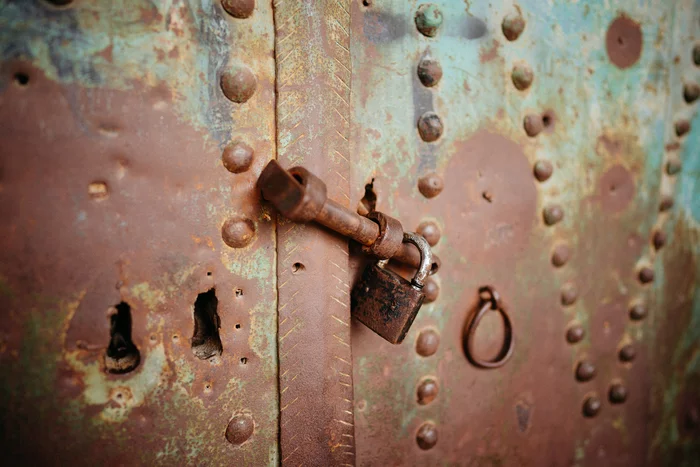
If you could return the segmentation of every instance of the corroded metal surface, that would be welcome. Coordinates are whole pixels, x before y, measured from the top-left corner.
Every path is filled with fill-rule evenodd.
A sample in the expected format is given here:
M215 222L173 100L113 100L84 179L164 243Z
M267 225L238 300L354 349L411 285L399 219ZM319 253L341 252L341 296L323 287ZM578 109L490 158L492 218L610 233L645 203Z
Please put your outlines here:
M275 233L272 219L261 207L253 184L267 159L275 155L273 28L272 6L259 1L252 20L234 20L216 2L156 2L134 0L115 2L75 2L59 9L44 1L0 1L0 218L0 308L0 360L3 457L14 464L135 465L264 465L278 462L278 422L275 265ZM104 368L105 351L110 341L110 321L121 301L130 307L132 342L140 352L140 361L133 371L107 374ZM208 301L220 320L219 339L224 352L205 361L196 357L194 303L213 289L217 299ZM255 75L256 88L245 104L234 104L223 95L219 77L242 64ZM229 172L222 156L226 147L239 141L255 153L248 169Z
M358 465L693 465L700 449L697 426L699 302L696 298L699 208L697 190L696 111L684 96L684 84L700 78L693 57L699 11L693 2L623 2L611 8L603 2L430 2L441 11L441 23L427 35L416 27L425 8L415 1L397 0L354 4L352 55L354 88L353 153L367 155L363 164L352 165L357 184L373 182L377 209L401 219L406 229L431 221L439 231L434 250L444 259L437 280L440 296L422 308L403 346L390 346L356 322L353 329ZM461 347L464 323L477 306L478 288L492 284L508 304L517 345L511 361L498 370L483 370L470 365ZM497 313L490 313L476 332L475 350L485 356L496 356L503 342L503 325ZM631 318L629 311L639 302L649 310L647 319ZM425 380L441 388L432 401L425 403ZM681 172L667 170L669 158L682 160ZM425 56L429 58L437 80L426 79ZM576 379L579 362L590 362Z
M459 465L692 466L700 456L700 265L700 117L700 11L697 2L523 0L519 2L368 0L172 0L166 1L0 0L0 372L1 443L4 457L18 464L141 465ZM349 293L366 261L360 247L320 226L287 223L261 201L254 181L272 158L286 168L301 164L328 184L328 197L338 206L383 211L424 236L443 259L440 270L425 282L426 301L402 344L394 347L351 318ZM480 304L478 290L492 285L505 302L516 341L513 356L500 368L482 369L468 362L463 335ZM474 331L471 350L487 362L507 343L500 313L488 312ZM414 272L389 264L406 278Z
M278 217L277 271L279 304L278 313L279 380L280 390L280 455L283 465L354 465L355 457L352 362L350 338L350 281L348 265L348 242L346 238L314 224L295 224ZM351 157L349 149L350 84L351 80L349 0L295 1L275 0L277 82L277 131L278 159L283 167L302 165L326 182L328 198L344 206L349 206Z

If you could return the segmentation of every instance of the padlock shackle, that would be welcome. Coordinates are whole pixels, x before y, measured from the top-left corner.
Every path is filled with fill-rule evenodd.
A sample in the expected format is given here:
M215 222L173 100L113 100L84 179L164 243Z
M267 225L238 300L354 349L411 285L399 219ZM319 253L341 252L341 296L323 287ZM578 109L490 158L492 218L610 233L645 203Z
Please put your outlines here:
M419 289L422 289L424 285L424 281L429 273L433 262L432 252L429 244L425 238L415 233L409 232L404 232L404 242L414 244L419 250L421 257L420 264L416 273L411 282L413 286Z

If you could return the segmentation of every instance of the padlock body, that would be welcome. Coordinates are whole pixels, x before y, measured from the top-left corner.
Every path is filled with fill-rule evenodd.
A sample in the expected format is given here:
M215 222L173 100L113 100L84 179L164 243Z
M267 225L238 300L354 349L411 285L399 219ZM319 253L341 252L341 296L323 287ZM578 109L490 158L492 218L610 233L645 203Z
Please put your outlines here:
M351 299L353 316L382 337L393 344L398 344L402 342L417 314L425 298L425 294L412 286L410 282L390 271L373 264L368 266L364 271L360 280L353 289Z

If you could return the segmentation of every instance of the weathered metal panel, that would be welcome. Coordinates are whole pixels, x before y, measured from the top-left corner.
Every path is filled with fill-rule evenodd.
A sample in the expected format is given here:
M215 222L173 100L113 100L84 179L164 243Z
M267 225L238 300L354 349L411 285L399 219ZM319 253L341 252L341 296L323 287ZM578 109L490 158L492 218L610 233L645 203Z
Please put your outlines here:
M478 2L397 0L260 1L246 0L114 0L0 0L0 372L3 456L17 463L302 465L697 465L700 454L700 269L699 185L700 3L691 0ZM330 200L365 212L374 206L424 235L442 259L440 271L425 284L426 301L402 345L392 346L350 317L349 291L367 261L356 247L321 227L284 221L261 201L254 181L271 158L287 168L300 163L326 181ZM488 284L497 292L513 326L514 352L501 368L477 369L464 354L469 321L485 303L478 291ZM497 356L505 338L502 314L485 312L470 347L482 359Z
M355 455L350 327L350 307L347 239L320 226L292 223L280 218L278 225L278 252L277 271L279 307L280 453L283 465L353 465ZM350 70L349 0L292 1L276 0L275 5L277 77L277 126L278 160L286 168L302 165L328 181L328 197L345 206L349 204L351 156L349 152Z
M253 185L264 163L275 154L273 26L272 6L260 1L250 19L233 19L216 1L128 1L108 2L76 1L60 9L43 1L3 1L0 5L0 146L2 178L0 182L0 280L1 286L0 358L3 456L16 462L39 464L71 463L84 465L275 464L278 457L275 258L275 231L272 219L261 207ZM133 340L140 353L140 364L128 374L104 373L104 349L110 341L109 309L122 301L131 307ZM200 361L190 348L195 299L215 287L223 355ZM233 103L224 96L219 80L242 65L253 71L258 86L246 103ZM249 170L232 174L222 162L222 151L237 140L255 151Z
M690 2L624 2L612 6L605 2L432 2L443 14L435 38L420 34L415 23L420 1L356 2L353 11L353 83L363 82L354 94L353 153L368 155L362 164L353 165L355 180L374 183L378 210L397 216L407 228L432 220L442 233L434 249L443 259L437 300L422 309L402 347L391 346L358 324L353 326L358 464L571 465L693 464L698 451L697 428L676 432L679 420L698 408L697 389L697 210L694 134L678 138L673 125L679 118L696 114L695 106L681 101L683 81L699 79L691 55L698 22L698 6ZM464 324L478 303L478 288L492 284L510 309L516 348L511 361L498 370L481 370L469 364L463 351ZM496 355L504 335L500 318L495 313L478 329L476 347L486 355ZM427 56L441 65L442 75L438 85L426 88L417 74L418 64ZM444 129L438 139L422 131L421 115L435 111ZM685 165L679 177L666 174L667 161L679 151ZM611 404L607 393L614 384L622 382L627 394L624 404ZM643 302L651 319L632 321L628 309ZM656 253L651 240L658 228L668 233L667 245ZM633 363L621 362L618 353L629 342L637 351ZM677 198L672 211L658 213L665 194ZM602 404L596 417L583 416L597 404L583 404L592 395ZM516 31L519 17L525 28L515 41ZM426 387L433 401L423 405Z

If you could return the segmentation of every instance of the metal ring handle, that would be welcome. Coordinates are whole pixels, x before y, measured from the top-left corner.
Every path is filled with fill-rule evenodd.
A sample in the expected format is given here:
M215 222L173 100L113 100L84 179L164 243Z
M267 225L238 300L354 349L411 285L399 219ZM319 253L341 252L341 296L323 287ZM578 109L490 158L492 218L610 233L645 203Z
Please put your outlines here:
M511 320L499 297L498 293L492 287L488 286L480 289L480 295L489 293L490 297L487 299L481 298L482 303L481 307L468 324L464 345L464 349L467 359L476 366L488 369L498 368L504 365L512 355L514 348L514 339ZM498 311L503 319L504 329L504 342L498 355L492 360L483 360L476 356L474 345L474 335L482 319L489 311Z
M418 269L414 277L410 283L421 290L424 285L424 281L430 271L432 264L432 252L429 244L425 238L415 233L409 232L405 232L403 236L403 241L405 242L414 244L418 249L421 255L421 261Z

